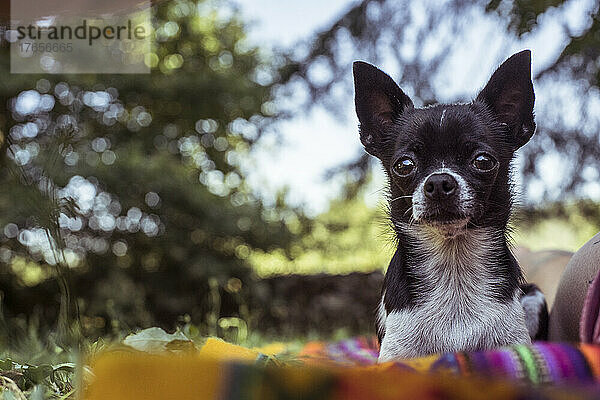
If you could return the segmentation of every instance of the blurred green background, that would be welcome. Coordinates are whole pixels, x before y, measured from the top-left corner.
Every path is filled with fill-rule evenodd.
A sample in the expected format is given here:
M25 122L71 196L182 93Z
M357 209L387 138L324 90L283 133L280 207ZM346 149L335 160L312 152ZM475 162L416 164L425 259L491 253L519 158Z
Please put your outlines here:
M148 75L10 75L6 22L1 35L0 124L0 349L25 348L31 355L41 348L23 345L25 338L37 337L37 346L55 346L62 352L83 338L120 337L139 328L188 326L197 336L216 335L241 343L254 335L282 338L370 332L382 274L393 252L393 239L385 216L385 186L379 166L360 149L353 111L350 62L360 58L384 67L420 105L471 99L498 63L520 48L533 48L538 132L515 162L515 177L522 194L514 222L514 244L531 250L556 249L574 251L600 229L600 93L600 22L594 1L447 1L443 3L381 0L343 2L325 24L294 40L267 42L250 35L256 15L282 20L270 27L276 31L291 18L298 25L320 11L317 2L308 2L302 16L288 16L285 6L271 2L183 1L161 1L153 5L153 48L146 61L153 71ZM309 130L315 112L332 116L343 132L339 140L325 127ZM320 172L315 186L293 179L315 165ZM299 130L298 147L284 144L289 128ZM270 188L269 177L285 183ZM284 154L295 162L277 161Z

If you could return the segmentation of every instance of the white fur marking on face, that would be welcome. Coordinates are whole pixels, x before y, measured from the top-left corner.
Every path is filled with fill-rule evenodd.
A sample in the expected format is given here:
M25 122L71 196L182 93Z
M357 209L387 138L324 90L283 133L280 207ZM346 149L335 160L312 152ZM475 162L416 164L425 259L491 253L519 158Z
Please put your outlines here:
M521 297L520 302L524 310L526 317L526 323L527 327L530 337L534 337L538 334L539 326L539 314L540 310L544 308L545 301L545 297L541 291L535 290L534 292L525 295Z
M439 125L441 129L442 124L446 111L446 109L443 109L440 120Z
M443 237L434 227L400 224L403 234L408 235L415 247L415 253L421 255L409 269L420 276L422 281L428 283L428 295L420 299L415 306L390 312L385 320L385 328L379 358L380 362L398 358L415 357L433 353L487 349L517 343L530 343L530 336L525 321L525 310L519 301L520 291L514 294L512 300L506 303L499 302L489 295L500 283L489 267L501 249L500 231L489 228L466 229L465 234L448 239Z
M412 215L414 220L418 221L422 216L425 211L426 205L426 199L424 193L424 186L428 178L435 174L441 174L445 173L450 175L457 181L459 188L459 197L458 202L459 208L459 212L465 213L472 204L473 200L473 192L472 190L464 178L450 169L445 167L444 163L442 162L441 167L424 178L417 186L412 196Z

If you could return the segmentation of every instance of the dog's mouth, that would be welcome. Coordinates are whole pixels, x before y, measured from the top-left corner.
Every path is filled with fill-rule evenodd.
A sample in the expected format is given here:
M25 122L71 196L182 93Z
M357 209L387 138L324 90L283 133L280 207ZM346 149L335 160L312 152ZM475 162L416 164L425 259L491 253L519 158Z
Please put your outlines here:
M444 236L451 236L453 237L465 232L470 219L470 217L462 215L443 213L445 214L427 215L420 219L419 223L430 228L432 228L440 233Z
M422 224L434 232L438 235L445 239L452 239L460 236L467 233L467 228L470 218L468 217L463 217L461 218L455 218L439 220L426 220L422 221Z
M444 210L437 210L437 212L429 213L422 215L419 222L429 225L434 226L456 226L465 225L470 219L470 217L460 213L456 212L451 212Z
M445 231L454 232L466 229L467 225L471 218L465 217L465 218L445 220L443 221L422 221L427 225L431 227L435 228L441 231Z
M413 205L413 221L414 221L420 224L443 228L444 227L464 227L475 215L474 211L470 203L459 204L452 202L453 203L431 204L427 203L423 205L417 205L416 209Z
M440 220L433 220L431 219L427 220L423 220L423 223L427 224L427 225L444 227L445 226L456 226L465 225L469 222L470 218L466 217L461 217L463 218L456 218Z

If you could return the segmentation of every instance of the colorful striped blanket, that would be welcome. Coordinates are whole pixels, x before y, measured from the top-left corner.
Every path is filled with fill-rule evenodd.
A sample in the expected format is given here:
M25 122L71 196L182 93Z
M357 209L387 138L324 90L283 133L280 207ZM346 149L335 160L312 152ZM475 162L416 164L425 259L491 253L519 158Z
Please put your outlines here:
M83 396L87 399L201 399L205 398L234 399L489 399L600 399L600 346L587 344L568 344L539 342L529 346L514 346L485 352L453 353L387 363L377 364L378 347L375 337L361 337L329 343L323 342L308 342L300 352L292 354L284 344L276 344L258 349L248 349L210 338L197 354L150 355L139 352L109 352L91 363L95 377Z
M529 346L518 345L496 350L473 352L459 352L394 362L394 367L416 372L427 373L445 372L461 376L499 377L531 384L560 384L565 383L594 384L600 382L600 346L587 344L576 344L537 342ZM317 342L308 343L299 355L305 362L315 365L324 364L333 365L358 366L375 365L377 361L378 349L376 338L359 337L333 343Z

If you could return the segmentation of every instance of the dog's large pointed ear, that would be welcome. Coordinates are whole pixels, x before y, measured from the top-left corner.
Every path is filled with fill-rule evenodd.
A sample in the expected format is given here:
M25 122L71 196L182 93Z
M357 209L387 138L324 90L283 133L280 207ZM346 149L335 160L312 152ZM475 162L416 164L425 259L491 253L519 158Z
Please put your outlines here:
M355 101L356 111L360 124L360 139L366 151L375 156L381 158L386 141L386 135L388 127L407 107L412 107L413 103L387 74L370 64L358 61L353 64L355 92Z
M496 118L501 124L506 124L507 130L511 135L516 149L527 143L534 134L535 126L533 110L535 97L531 77L531 50L524 50L512 56L503 63L494 73L487 84L477 97L477 100L484 102L490 107Z

